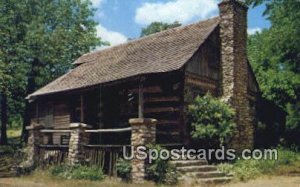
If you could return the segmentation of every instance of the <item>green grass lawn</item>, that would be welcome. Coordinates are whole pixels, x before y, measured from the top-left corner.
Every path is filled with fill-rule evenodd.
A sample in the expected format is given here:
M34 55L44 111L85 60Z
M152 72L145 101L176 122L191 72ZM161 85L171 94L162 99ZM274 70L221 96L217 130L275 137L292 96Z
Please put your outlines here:
M7 131L8 143L11 144L18 144L20 143L20 139L22 131L22 129L18 128L20 129L8 129Z
M0 179L0 187L4 186L5 185L15 187L49 187L47 186L56 187L141 187L141 185L135 185L123 182L119 180L112 178L107 178L102 181L77 180L72 179L72 180L65 179L51 176L48 171L38 169L30 175L14 178L7 179L3 180L3 183ZM142 186L145 187L153 187L156 186L152 183L147 182Z

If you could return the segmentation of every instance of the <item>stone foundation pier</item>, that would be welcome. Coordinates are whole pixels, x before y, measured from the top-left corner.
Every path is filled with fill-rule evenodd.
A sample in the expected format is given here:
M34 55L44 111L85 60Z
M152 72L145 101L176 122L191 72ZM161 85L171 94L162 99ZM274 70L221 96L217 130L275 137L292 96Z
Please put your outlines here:
M25 129L29 131L28 146L28 163L27 163L29 167L34 167L36 166L39 159L39 145L42 144L43 144L43 135L40 131L45 127L41 125L33 125L31 126L25 127L27 128Z
M91 128L90 126L82 123L73 123L71 124L70 125L70 131L71 129L69 144L68 157L68 161L69 165L71 165L82 164L84 161L84 146L88 144L89 142L88 132L87 134L85 131L86 129Z
M131 175L133 184L134 183L143 183L146 175L145 173L145 169L146 165L145 160L140 160L136 158L137 153L136 152L136 147L139 146L145 146L148 144L154 144L156 139L156 126L157 120L153 119L145 118L133 118L135 119L130 119L129 122L132 128L131 141L131 146L133 146L134 150L133 152L134 156L133 160L131 162L132 168Z

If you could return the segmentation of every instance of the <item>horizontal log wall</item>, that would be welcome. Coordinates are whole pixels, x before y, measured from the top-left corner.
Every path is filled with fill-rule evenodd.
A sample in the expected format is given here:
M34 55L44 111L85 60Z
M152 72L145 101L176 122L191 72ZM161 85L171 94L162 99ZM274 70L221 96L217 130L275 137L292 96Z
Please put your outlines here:
M51 99L47 98L48 99L41 99L36 102L32 107L32 114L31 123L32 125L37 124L42 125L47 129L65 129L69 128L70 122L70 110L68 105L69 103L68 99L64 99L57 97L52 97ZM63 137L67 138L69 135L69 133L55 133L51 134L45 134L43 142L45 143L43 144L53 144L58 145L62 143Z
M153 77L146 79L144 96L144 113L145 117L150 118L154 118L158 120L157 125L157 142L161 144L170 143L183 143L183 136L185 127L183 125L183 76L184 78L183 72L179 71L177 72L173 72L169 74L164 75L160 75Z
M69 109L67 105L67 103L55 103L54 106L54 128L56 129L69 128L70 122L70 114ZM65 139L68 139L69 135L69 133L54 133L53 136L53 144L62 144L63 142L63 137L65 137Z

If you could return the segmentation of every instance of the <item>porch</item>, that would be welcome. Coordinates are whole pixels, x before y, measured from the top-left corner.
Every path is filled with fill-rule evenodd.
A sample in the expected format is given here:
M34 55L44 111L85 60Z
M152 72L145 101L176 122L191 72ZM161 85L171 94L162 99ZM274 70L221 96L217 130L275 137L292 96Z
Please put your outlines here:
M174 72L157 76L137 77L132 79L107 85L103 85L73 92L64 93L57 95L51 95L40 98L33 103L33 109L31 125L28 129L30 132L29 148L30 146L32 155L31 161L37 165L43 166L47 165L67 163L83 163L87 165L96 165L102 168L105 173L110 176L116 176L116 162L123 154L123 147L127 147L128 152L131 145L147 145L141 142L145 141L160 144L165 147L179 146L183 145L184 132L185 127L183 120L183 85L182 72ZM136 127L128 121L137 117L140 119L155 119L155 127L148 128L146 123ZM145 133L145 137L140 135L141 128ZM152 139L148 141L149 132L151 135ZM136 139L136 137L146 139L144 140Z
M65 145L69 137L66 131L71 123L82 123L90 125L92 130L128 128L130 127L128 120L132 118L141 117L157 119L157 143L164 144L173 144L175 143L182 144L186 135L186 129L184 121L184 96L183 85L184 81L182 72L172 72L163 74L138 77L110 83L89 88L56 94L52 94L41 97L32 102L31 126L41 125L50 130L61 130L63 131L45 135L43 143L49 145ZM125 131L115 136L112 132L98 133L91 133L89 137L89 144L94 145L117 145L130 144L130 131Z

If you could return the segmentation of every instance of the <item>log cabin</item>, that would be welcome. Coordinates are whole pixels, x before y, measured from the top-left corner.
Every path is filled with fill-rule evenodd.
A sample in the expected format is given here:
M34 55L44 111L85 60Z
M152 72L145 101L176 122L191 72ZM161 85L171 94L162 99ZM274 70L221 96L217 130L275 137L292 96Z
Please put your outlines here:
M254 146L254 131L256 124L256 112L257 100L260 93L258 84L247 58L246 46L247 42L247 8L243 3L233 0L224 0L219 5L220 15L214 18L184 26L170 29L106 49L85 54L78 58L74 63L74 68L62 76L31 94L26 98L32 103L31 121L32 125L39 124L50 129L64 129L69 127L70 123L79 122L91 125L93 129L124 128L129 127L128 119L140 117L157 119L156 142L160 144L171 144L188 145L190 141L190 125L186 120L188 104L198 95L203 95L208 92L233 106L237 112L236 117L237 127L232 145L238 148L248 148ZM90 138L90 144L130 144L130 133L125 132L117 135L109 134L94 134ZM43 142L48 144L61 145L68 143L68 133L54 133L51 142Z

